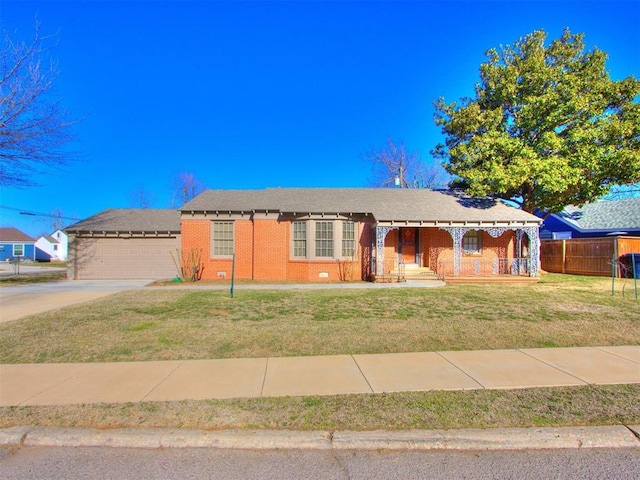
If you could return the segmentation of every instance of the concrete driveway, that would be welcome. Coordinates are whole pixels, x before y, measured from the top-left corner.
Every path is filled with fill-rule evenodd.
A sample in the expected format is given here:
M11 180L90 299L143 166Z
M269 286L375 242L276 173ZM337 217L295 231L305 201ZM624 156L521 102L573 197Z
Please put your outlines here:
M122 291L142 288L150 282L149 280L68 280L66 281L52 282L0 288L0 322L6 322L19 319L26 316L71 305L88 301Z

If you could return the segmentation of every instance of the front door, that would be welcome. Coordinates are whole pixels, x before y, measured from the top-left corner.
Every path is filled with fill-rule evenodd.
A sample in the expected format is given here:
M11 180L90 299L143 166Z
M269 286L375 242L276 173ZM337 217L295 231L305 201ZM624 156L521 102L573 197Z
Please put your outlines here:
M418 228L400 228L400 238L399 251L401 260L406 264L412 264L417 263L416 258L418 250L417 246L418 238Z

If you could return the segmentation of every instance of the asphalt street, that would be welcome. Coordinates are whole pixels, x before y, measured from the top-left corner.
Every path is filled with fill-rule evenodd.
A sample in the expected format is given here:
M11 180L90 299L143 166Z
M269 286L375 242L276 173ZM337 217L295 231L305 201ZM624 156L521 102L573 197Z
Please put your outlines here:
M12 451L0 451L0 470L4 479L116 479L120 480L171 479L223 479L227 480L266 479L310 479L319 480L434 479L524 479L533 480L562 479L635 480L640 478L640 449L580 449L493 451L381 451L273 450L265 451L226 449L152 449L27 447Z

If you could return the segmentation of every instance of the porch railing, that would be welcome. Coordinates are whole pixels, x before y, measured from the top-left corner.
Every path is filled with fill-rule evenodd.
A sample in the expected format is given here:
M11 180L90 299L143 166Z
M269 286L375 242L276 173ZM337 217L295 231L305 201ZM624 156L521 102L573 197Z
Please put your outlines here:
M530 258L497 258L493 259L471 258L462 258L460 266L459 276L478 276L501 275L529 276L530 272ZM439 277L454 276L454 260L438 260L437 273Z

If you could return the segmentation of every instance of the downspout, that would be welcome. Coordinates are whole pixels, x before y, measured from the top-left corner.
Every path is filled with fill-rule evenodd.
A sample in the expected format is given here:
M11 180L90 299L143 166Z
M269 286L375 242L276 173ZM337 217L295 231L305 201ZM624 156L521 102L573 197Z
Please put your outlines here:
M252 233L252 264L251 279L255 281L255 270L256 260L255 255L256 257L255 238L255 213L251 215ZM235 260L235 254L234 256L234 262Z
M78 279L77 274L77 265L78 261L77 256L77 234L76 234L74 235L73 236L73 260L72 273L72 277L73 281Z

